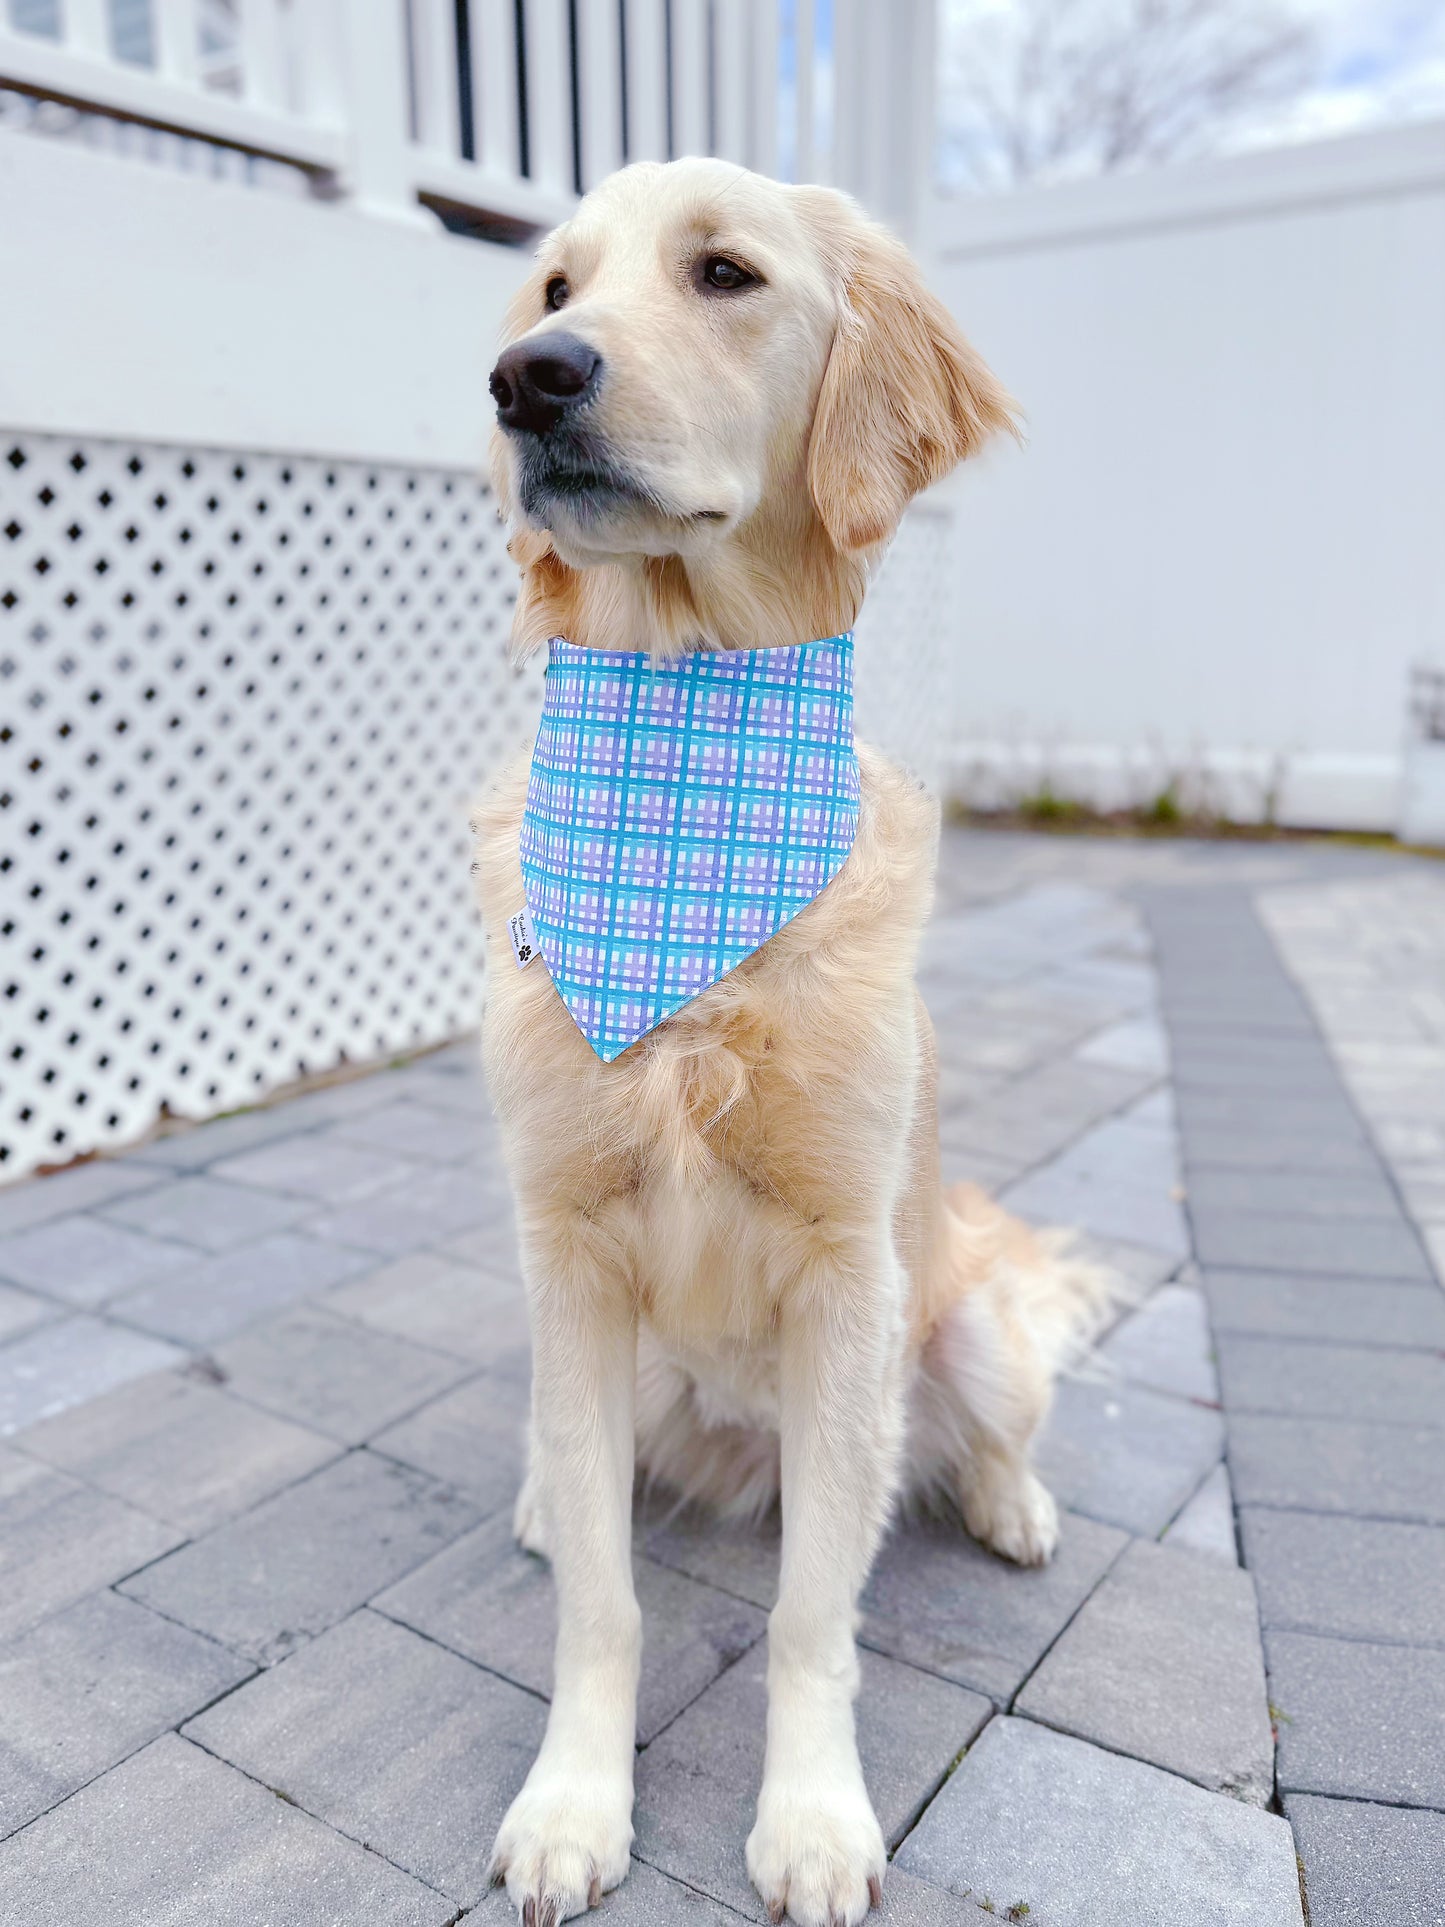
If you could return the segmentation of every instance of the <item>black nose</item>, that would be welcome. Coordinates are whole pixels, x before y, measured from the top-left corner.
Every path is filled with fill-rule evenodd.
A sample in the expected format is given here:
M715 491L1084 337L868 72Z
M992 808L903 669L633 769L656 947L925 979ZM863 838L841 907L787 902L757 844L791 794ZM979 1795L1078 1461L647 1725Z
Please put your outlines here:
M499 421L508 428L543 435L555 428L566 412L594 395L600 377L601 357L590 346L569 333L550 333L515 343L503 352L492 371L489 386L497 405Z

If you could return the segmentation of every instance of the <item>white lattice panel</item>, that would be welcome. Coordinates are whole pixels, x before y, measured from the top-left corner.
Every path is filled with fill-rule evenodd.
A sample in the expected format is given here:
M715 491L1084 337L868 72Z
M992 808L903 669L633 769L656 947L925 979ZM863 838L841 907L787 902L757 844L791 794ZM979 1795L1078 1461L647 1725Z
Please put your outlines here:
M0 864L5 1002L0 1079L0 1172L6 1176L141 1134L163 1109L197 1118L240 1106L303 1074L443 1040L475 1023L481 990L481 946L469 890L466 805L488 773L532 732L539 668L517 675L505 659L514 577L487 489L469 476L321 460L18 435L0 439ZM926 776L937 770L946 734L945 518L924 508L906 522L859 625L859 730Z
M468 887L467 801L488 770L529 735L537 694L505 661L513 576L488 492L474 477L336 462L16 435L0 439L0 865L5 996L0 1111L4 1175L139 1134L163 1108L194 1117L237 1107L296 1075L446 1038L476 1021L481 983L480 941Z

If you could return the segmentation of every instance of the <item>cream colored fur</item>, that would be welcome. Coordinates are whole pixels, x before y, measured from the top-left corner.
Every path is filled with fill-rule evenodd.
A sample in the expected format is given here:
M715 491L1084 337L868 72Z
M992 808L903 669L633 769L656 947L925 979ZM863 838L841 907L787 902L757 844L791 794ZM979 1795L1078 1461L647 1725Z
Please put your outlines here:
M956 1502L970 1531L1010 1559L1047 1560L1058 1532L1054 1504L1027 1465L1056 1367L1102 1312L1106 1282L963 1186L945 1196L939 1179L933 1035L912 978L932 888L937 815L914 783L861 746L862 813L854 852L824 894L745 963L608 1066L595 1057L540 967L516 970L504 926L523 901L517 848L527 770L516 767L476 810L477 876L490 949L484 1052L514 1188L535 1345L531 1466L516 1512L519 1537L554 1563L559 1614L554 1697L541 1754L498 1834L494 1867L527 1921L556 1922L593 1904L628 1868L639 1625L628 1552L634 1470L735 1513L783 1501L785 1529L778 1603L770 1619L767 1760L746 1864L771 1915L816 1927L859 1921L879 1894L886 1861L853 1738L855 1600L899 1493ZM1010 405L894 241L835 193L778 186L718 162L627 169L594 193L544 248L508 332L574 331L605 359L588 429L645 485L646 503L591 517L559 502L542 526L519 507L513 446L499 433L493 466L523 570L515 636L522 651L557 633L580 645L664 651L805 641L852 625L872 558L913 494L1011 422ZM700 291L696 264L716 253L741 262L762 285L722 297ZM543 291L562 276L566 304L552 313Z

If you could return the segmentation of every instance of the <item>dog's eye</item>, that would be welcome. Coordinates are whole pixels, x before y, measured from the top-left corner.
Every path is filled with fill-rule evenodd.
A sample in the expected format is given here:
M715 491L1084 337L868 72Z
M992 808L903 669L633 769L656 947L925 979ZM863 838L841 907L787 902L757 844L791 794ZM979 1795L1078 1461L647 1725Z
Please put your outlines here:
M737 292L759 284L759 277L729 258L721 255L713 255L705 258L701 265L701 277L704 284L711 289L724 292Z
M563 307L568 299L570 291L565 277L558 275L551 278L546 284L545 296L547 308L554 311Z

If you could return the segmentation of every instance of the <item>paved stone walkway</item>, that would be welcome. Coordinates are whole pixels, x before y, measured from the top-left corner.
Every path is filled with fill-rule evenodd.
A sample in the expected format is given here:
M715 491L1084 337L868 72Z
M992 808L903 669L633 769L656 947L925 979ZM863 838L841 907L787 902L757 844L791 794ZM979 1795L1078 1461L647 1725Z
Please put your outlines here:
M923 978L942 1038L944 1159L1036 1220L1074 1224L1135 1282L1141 1302L1060 1394L1041 1459L1068 1513L1055 1564L1024 1574L982 1554L953 1523L900 1525L884 1548L864 1602L860 1742L893 1859L883 1917L897 1927L962 1927L985 1916L1059 1927L1301 1927L1299 1851L1314 1927L1441 1927L1445 1841L1445 1307L1426 1252L1445 1243L1445 871L1355 852L949 835ZM418 1927L506 1918L482 1883L493 1830L541 1735L550 1668L549 1577L508 1536L527 1380L526 1329L496 1142L470 1048L461 1047L0 1193L0 1920L21 1927ZM765 1622L776 1575L776 1530L726 1531L654 1504L637 1519L637 1574L646 1627L634 1875L598 1918L621 1924L759 1919L741 1858L761 1762Z

